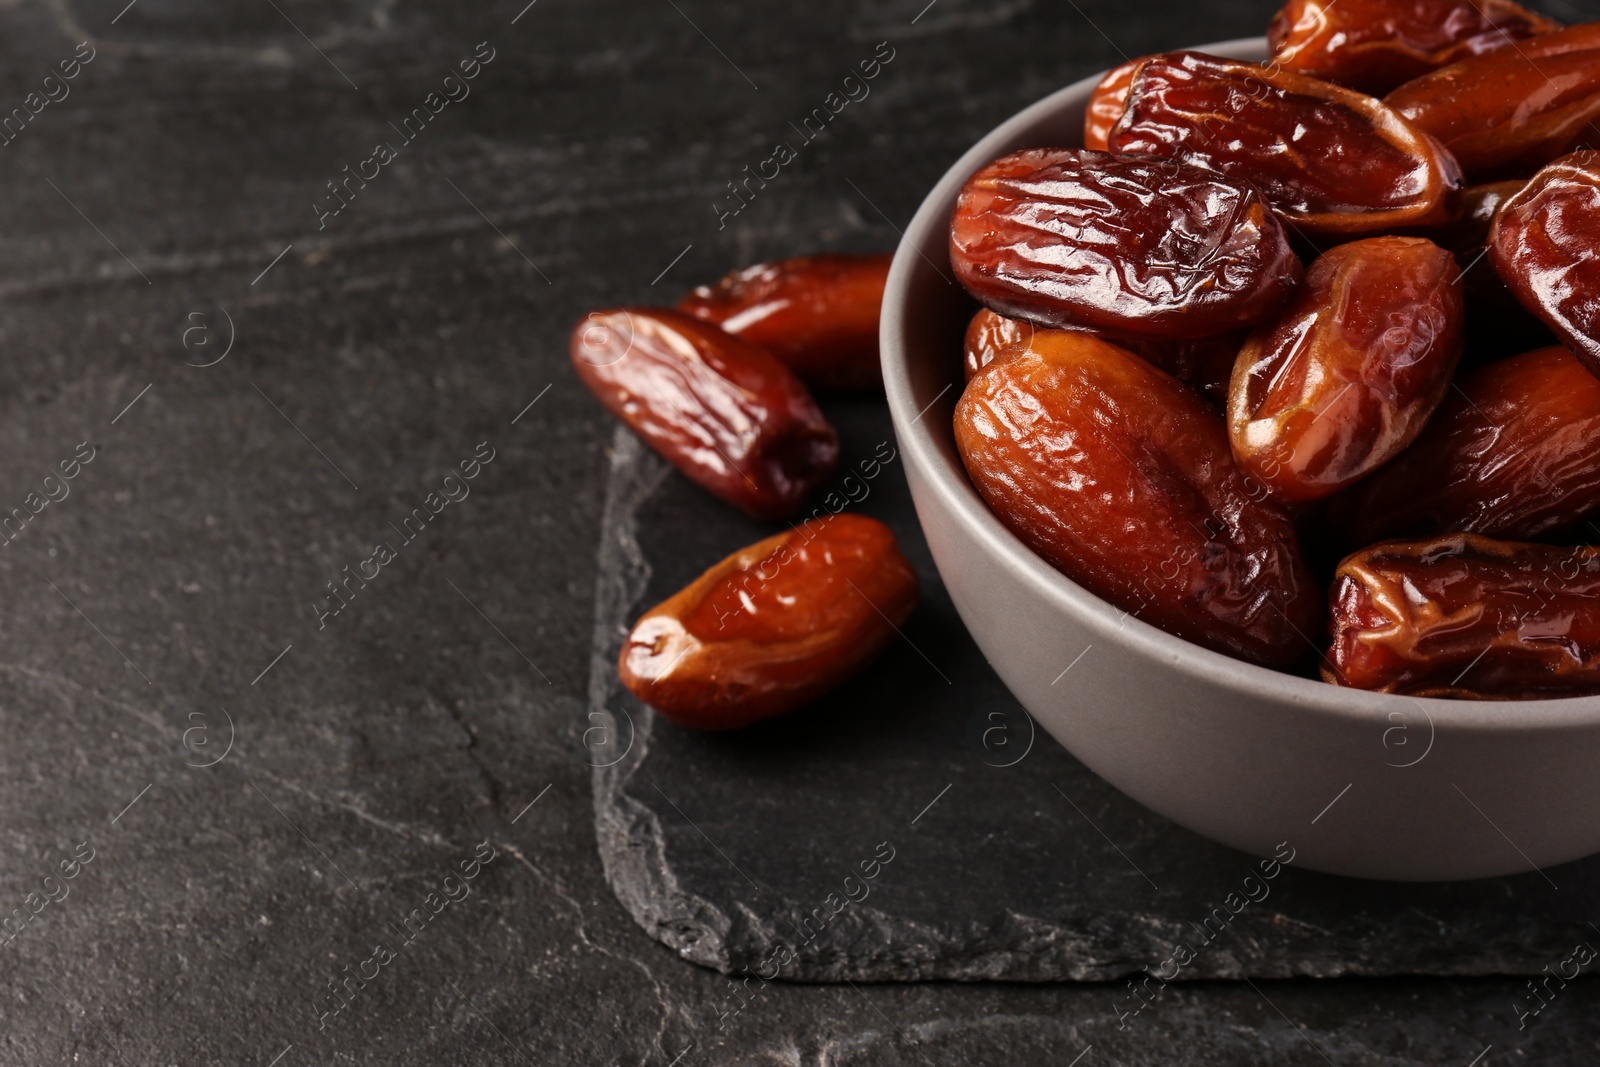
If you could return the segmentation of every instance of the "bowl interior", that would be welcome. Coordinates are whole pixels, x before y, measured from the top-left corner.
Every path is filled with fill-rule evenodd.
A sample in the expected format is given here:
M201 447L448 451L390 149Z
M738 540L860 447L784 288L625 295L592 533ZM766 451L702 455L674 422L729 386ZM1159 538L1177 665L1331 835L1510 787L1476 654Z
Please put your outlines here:
M1048 96L1002 124L970 149L934 187L905 231L890 274L883 307L881 342L887 396L903 452L978 542L1010 566L1027 572L1029 581L1055 607L1091 627L1099 640L1133 647L1195 676L1318 714L1382 722L1389 714L1423 707L1436 726L1488 731L1558 729L1600 722L1600 697L1515 702L1427 699L1347 689L1237 661L1175 637L1133 618L1078 586L1032 552L989 511L968 480L955 447L951 415L963 385L960 358L963 331L976 306L955 281L948 255L948 222L961 186L973 172L995 159L1023 148L1081 146L1083 114L1098 75ZM1249 38L1199 46L1199 50L1240 59L1261 60L1268 54L1265 39Z

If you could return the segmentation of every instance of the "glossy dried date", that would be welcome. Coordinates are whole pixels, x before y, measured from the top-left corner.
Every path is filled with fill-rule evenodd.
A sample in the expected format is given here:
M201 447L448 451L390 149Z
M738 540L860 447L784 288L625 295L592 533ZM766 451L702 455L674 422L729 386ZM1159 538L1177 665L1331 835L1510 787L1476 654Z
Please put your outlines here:
M1399 454L1415 439L1444 396L1464 350L1462 274L1452 255L1429 239L1384 236L1338 246L1313 263L1301 291L1275 321L1259 328L1246 343L1234 368L1228 411L1231 444L1238 463L1285 501L1298 503L1326 496L1366 476Z
M1558 346L1502 360L1463 374L1415 443L1382 470L1333 499L1328 521L1350 548L1398 537L1429 537L1460 531L1516 540L1530 540L1564 529L1600 506L1600 383L1570 352Z
M1599 136L1592 124L1600 114L1600 23L1588 23L1518 43L1515 48L1464 60L1398 87L1384 102L1446 145L1469 175L1526 173L1562 156L1582 138Z
M1147 56L1126 63L1111 70L1096 87L1086 108L1083 148L1103 152L1109 150L1109 135L1125 112L1134 74Z
M711 568L695 582L637 620L619 657L619 676L628 689L678 725L699 730L727 730L786 713L812 701L857 673L893 642L918 601L918 580L888 527L873 519L845 514L817 519L741 550Z
M1293 225L1310 236L1352 237L1445 222L1459 215L1463 178L1455 161L1440 143L1374 98L1320 80L1256 64L1183 51L1148 59L1134 76L1126 113L1108 138L1113 153L1176 160L1250 183Z
M1545 323L1596 375L1600 375L1600 206L1600 151L1586 151L1567 156L1540 171L1523 189L1508 199L1496 216L1490 240L1490 254L1497 273L1525 307Z
M1291 0L1276 17L1268 32L1274 63L1287 70L1333 82L1378 96L1429 72L1471 56L1495 52L1529 37L1561 30L1562 24L1507 0Z
M1309 637L1322 627L1322 596L1300 557L1295 532L1285 513L1252 486L1233 461L1222 422L1193 391L1132 354L1082 332L1040 331L1025 351L992 364L969 383L954 413L957 446L970 478L996 516L1032 549L1082 587L1161 629L1228 655L1270 666L1290 667L1306 655Z
M1188 339L1247 326L1267 317L1288 298L1303 271L1278 220L1250 186L1198 169L1147 160L1121 159L1086 150L1036 149L1010 155L980 170L963 187L951 223L951 260L959 280L982 303L1004 315L1054 327L1102 330L1125 336Z
M1462 218L1453 224L1429 231L1427 235L1452 252L1464 273L1467 347L1462 366L1474 366L1556 343L1556 338L1541 321L1523 307L1488 261L1489 238L1496 213L1505 201L1526 185L1525 179L1468 186Z
M1225 405L1234 362L1246 335L1240 331L1185 341L1137 340L1101 337L1130 351L1196 389L1220 407ZM1038 329L1028 323L1006 318L988 309L982 309L972 320L965 335L963 367L965 380L969 380L1000 355L1026 345Z
M1354 554L1339 567L1332 594L1333 643L1322 675L1333 684L1421 696L1493 699L1555 698L1600 693L1600 550L1505 542L1470 534L1455 534L1429 541L1386 543Z
M1500 208L1527 185L1526 179L1468 186L1464 194L1464 208L1461 218L1452 223L1426 231L1426 235L1453 253L1466 275L1469 294L1498 291L1504 304L1508 299L1511 307L1520 309L1494 270L1476 271L1468 269L1486 261L1494 222Z
M1028 323L1004 317L986 308L980 310L971 321L964 336L963 359L964 378L968 381L1002 354L1027 344L1035 334L1036 328Z
M665 309L631 308L594 312L576 325L570 338L570 357L578 375L604 406L692 480L757 519L772 520L793 516L806 496L832 472L838 460L838 439L800 379L763 349L686 314Z
M684 311L765 348L814 387L836 389L868 389L882 386L878 341L879 313L892 254L874 255L818 255L758 265L730 273L714 285L699 287L677 305Z
M1455 254L1464 267L1477 261L1488 246L1495 218L1500 208L1512 197L1527 185L1526 179L1515 179L1500 182L1471 185L1465 190L1462 217L1454 223L1441 228L1436 239Z

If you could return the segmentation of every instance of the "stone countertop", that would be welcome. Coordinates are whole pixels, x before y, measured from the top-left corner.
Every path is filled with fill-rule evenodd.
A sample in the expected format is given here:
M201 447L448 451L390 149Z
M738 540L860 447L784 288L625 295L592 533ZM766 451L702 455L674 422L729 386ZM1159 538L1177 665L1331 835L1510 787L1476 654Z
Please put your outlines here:
M632 923L600 871L584 733L599 532L613 426L565 369L565 330L587 308L662 300L738 264L807 251L888 249L929 183L980 133L1033 99L1130 54L1260 32L1268 5L1227 0L1164 4L958 0L880 4L607 0L228 2L50 0L0 7L0 153L3 328L0 512L14 516L0 543L1 898L14 918L5 933L0 1064L631 1064L1035 1062L1440 1064L1589 1062L1598 989L1575 981L1519 1032L1514 979L1203 983L1173 988L1131 1017L1120 985L769 986L757 996L677 958ZM884 42L892 56L874 83L734 216L726 184L755 166Z

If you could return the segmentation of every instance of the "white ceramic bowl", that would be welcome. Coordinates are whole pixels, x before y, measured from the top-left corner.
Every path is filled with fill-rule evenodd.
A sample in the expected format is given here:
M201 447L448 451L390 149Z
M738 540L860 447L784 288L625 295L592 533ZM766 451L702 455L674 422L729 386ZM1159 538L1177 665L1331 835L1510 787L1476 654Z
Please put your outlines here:
M969 630L1008 687L1045 729L1092 770L1147 807L1209 838L1264 856L1285 840L1297 850L1296 864L1338 874L1400 880L1447 880L1529 872L1600 851L1600 697L1527 703L1428 700L1348 690L1238 662L1155 629L1079 587L1033 553L992 515L967 479L955 448L951 420L962 386L960 338L973 306L954 282L948 256L948 223L958 191L968 176L992 160L1025 147L1078 147L1086 104L1098 77L1052 94L1001 125L965 154L930 193L905 233L890 274L882 314L881 341L888 397L918 514L943 580ZM1266 42L1255 38L1202 46L1202 51L1251 60L1265 57Z

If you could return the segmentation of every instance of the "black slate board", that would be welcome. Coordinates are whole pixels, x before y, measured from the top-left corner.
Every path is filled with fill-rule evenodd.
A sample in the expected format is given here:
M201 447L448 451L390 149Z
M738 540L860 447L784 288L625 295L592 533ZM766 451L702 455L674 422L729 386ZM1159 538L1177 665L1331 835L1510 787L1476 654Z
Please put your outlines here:
M703 494L623 430L616 436L602 546L587 744L594 765L598 838L609 882L637 922L686 958L722 971L805 981L971 979L1104 981L1144 970L1179 979L1404 974L1539 974L1600 934L1587 920L1600 912L1600 859L1493 881L1437 885L1372 884L1284 867L1275 879L1247 884L1257 898L1234 915L1223 902L1261 870L1258 860L1200 838L1123 797L1038 731L969 639L932 566L897 460L867 481L875 458L892 454L894 439L882 401L847 399L825 403L843 438L839 501L890 524L922 577L924 601L895 648L862 677L802 713L729 736L694 735L659 719L616 683L614 661L631 620L733 550L771 532ZM871 882L845 882L858 865L893 852ZM1168 962L1182 944L1194 954L1183 967Z

